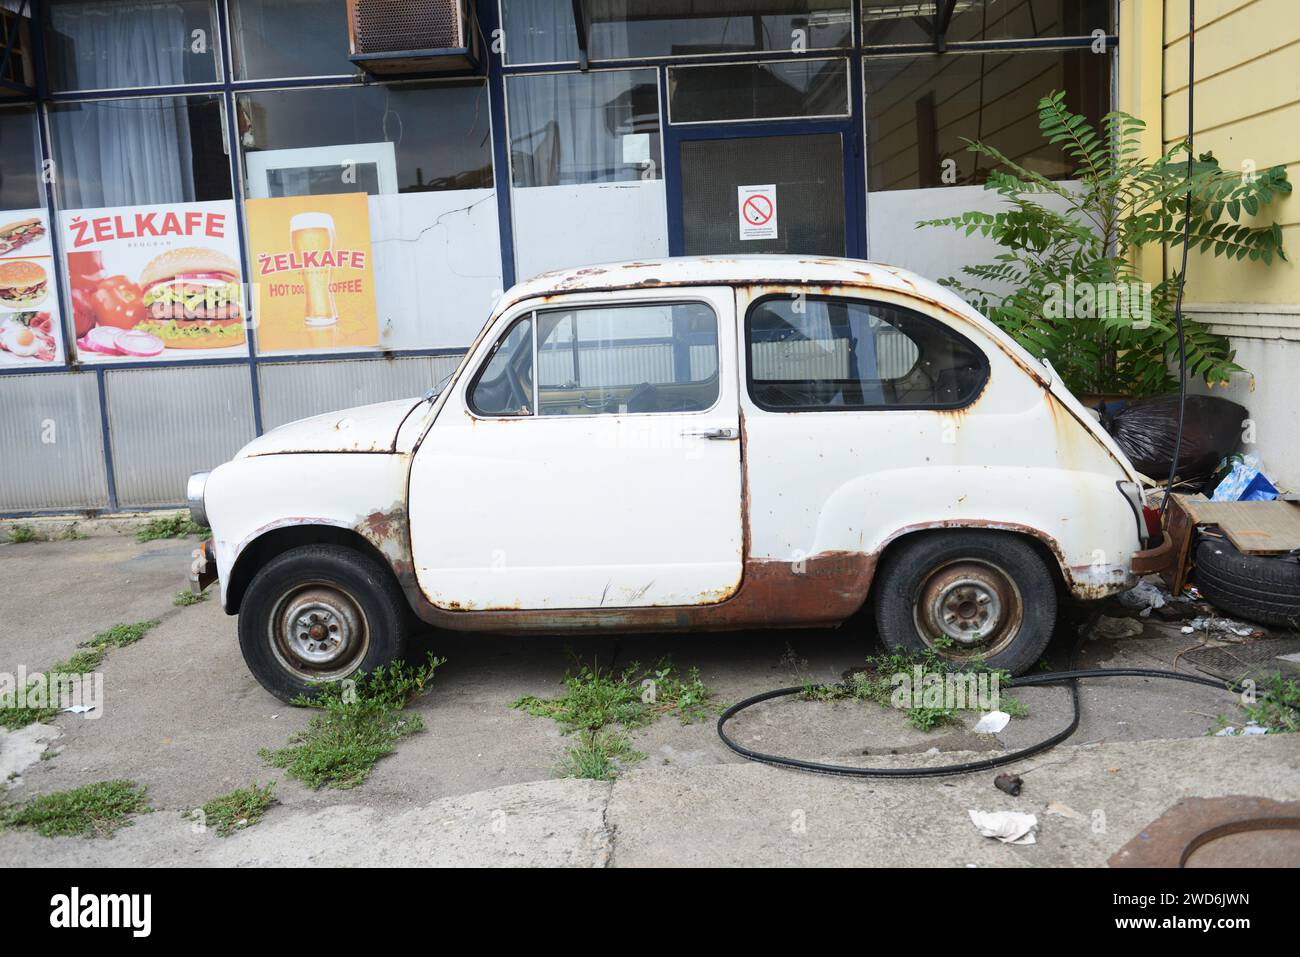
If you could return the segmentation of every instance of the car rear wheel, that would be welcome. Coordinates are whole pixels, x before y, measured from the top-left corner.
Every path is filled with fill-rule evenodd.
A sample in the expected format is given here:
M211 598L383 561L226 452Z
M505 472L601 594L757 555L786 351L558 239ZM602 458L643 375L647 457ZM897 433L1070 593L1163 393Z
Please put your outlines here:
M931 532L903 542L888 557L874 585L876 621L882 641L891 652L915 655L931 651L959 663L975 663L1019 674L1036 664L1051 639L1057 613L1056 586L1049 566L1031 544L1012 534L986 531Z
M404 655L409 631L404 598L386 569L371 557L353 549L334 545L307 545L277 555L256 574L245 593L239 616L240 647L247 665L262 686L284 701L318 692L319 683L338 681L395 661Z

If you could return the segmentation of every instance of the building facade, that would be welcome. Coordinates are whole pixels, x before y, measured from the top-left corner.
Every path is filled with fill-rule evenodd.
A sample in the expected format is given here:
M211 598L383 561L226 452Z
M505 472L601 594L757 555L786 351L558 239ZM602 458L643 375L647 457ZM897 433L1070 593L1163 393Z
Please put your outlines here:
M1063 157L1038 136L1036 102L1062 89L1071 108L1096 120L1116 105L1163 119L1152 146L1177 137L1178 4L1172 0L1074 0L499 0L395 5L341 0L5 0L5 43L0 66L0 298L0 516L178 506L186 474L221 462L256 434L305 415L424 392L451 372L505 287L547 269L669 255L784 252L879 259L940 279L993 253L981 240L915 227L917 220L994 206L983 190L988 165L965 150L964 139L980 139L1053 179L1069 176ZM421 55L385 65L357 55L358 14L395 6L460 14L463 50L430 50L422 36L410 40ZM1267 317L1225 303L1208 267L1191 297L1244 340L1273 343L1241 328L1295 330L1296 278L1244 303L1279 303ZM1260 166L1291 161L1294 141L1256 122ZM1219 8L1286 8L1288 0L1220 1ZM1231 54L1253 63L1268 52L1239 46Z

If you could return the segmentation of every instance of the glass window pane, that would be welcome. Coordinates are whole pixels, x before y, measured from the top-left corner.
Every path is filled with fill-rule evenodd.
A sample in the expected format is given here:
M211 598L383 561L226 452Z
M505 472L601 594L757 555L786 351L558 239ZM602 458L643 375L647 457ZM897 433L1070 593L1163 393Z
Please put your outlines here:
M838 256L845 255L845 189L842 139L838 133L692 140L683 141L680 148L684 255L779 253ZM756 235L741 225L740 190L771 185L775 197L769 220L777 234L769 237Z
M948 42L1072 36L1089 36L1097 29L1112 33L1110 0L958 0L945 34ZM897 0L863 0L863 42L868 45L933 43L936 29L936 2L901 2Z
M589 23L589 53L592 59L637 58L682 55L847 47L851 41L851 11L847 0L779 0L762 4L762 11L754 12L754 5L716 0L585 0ZM571 0L503 0L507 63L573 62L578 54Z
M0 108L0 210L28 209L44 206L45 202L40 180L41 156L35 109L28 107Z
M220 80L218 35L213 0L48 0L45 44L51 86L57 90L92 90L177 85Z
M1083 50L981 54L949 54L869 59L864 62L869 169L868 184L870 191L984 183L992 163L968 151L963 138L987 142L1026 167L1054 179L1068 178L1073 169L1057 146L1049 145L1038 132L1038 100L1055 90L1066 90L1066 105L1096 124L1108 109L1111 56ZM954 160L953 177L944 178L946 160Z
M753 305L746 322L751 398L764 409L788 410L887 408L946 408L964 406L979 394L987 377L987 361L975 345L941 323L904 308L882 303L819 297L771 297Z
M672 123L830 116L843 116L849 113L847 60L836 59L788 61L758 64L736 64L694 67L673 67L668 70L670 117Z
M717 319L711 307L701 303L637 305L557 311L538 315L539 410L541 415L580 415L702 411L712 407L718 396L717 361Z
M533 410L532 361L532 325L530 319L522 319L515 322L499 340L469 391L469 403L472 410L478 414L488 416L530 416Z
M297 195L361 191L373 194L491 187L493 183L487 89L481 81L430 84L311 89L241 94L237 99L249 196ZM290 156L278 151L300 151Z
M516 76L507 78L509 126L514 186L519 187L547 186L659 179L661 174L658 88L656 71L652 69Z
M346 5L336 0L231 0L232 34L232 55L237 79L252 79L352 75L357 70L348 59L348 31Z
M218 94L182 97L152 97L51 104L48 111L56 173L54 184L59 205L65 209L143 205L224 199L232 197L222 101Z

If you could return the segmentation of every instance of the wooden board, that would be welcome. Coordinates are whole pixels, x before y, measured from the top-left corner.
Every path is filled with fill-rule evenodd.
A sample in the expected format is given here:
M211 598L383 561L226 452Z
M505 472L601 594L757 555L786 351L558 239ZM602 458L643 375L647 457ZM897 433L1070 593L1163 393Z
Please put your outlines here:
M1215 502L1178 495L1175 499L1187 513L1193 525L1216 525L1242 554L1266 555L1284 554L1300 547L1300 505L1284 501L1250 502Z

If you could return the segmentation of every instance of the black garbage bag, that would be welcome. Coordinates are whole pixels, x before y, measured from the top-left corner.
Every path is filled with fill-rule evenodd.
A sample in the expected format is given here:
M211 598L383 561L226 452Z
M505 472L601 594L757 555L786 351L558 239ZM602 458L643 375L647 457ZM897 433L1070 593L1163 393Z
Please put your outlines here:
M1167 479L1174 452L1178 422L1178 395L1168 395L1130 402L1114 414L1102 414L1102 423L1139 472L1159 480ZM1244 420L1249 416L1247 409L1232 401L1214 396L1188 395L1186 399L1183 436L1177 473L1180 478L1192 480L1207 478L1223 458L1239 450L1241 444Z

